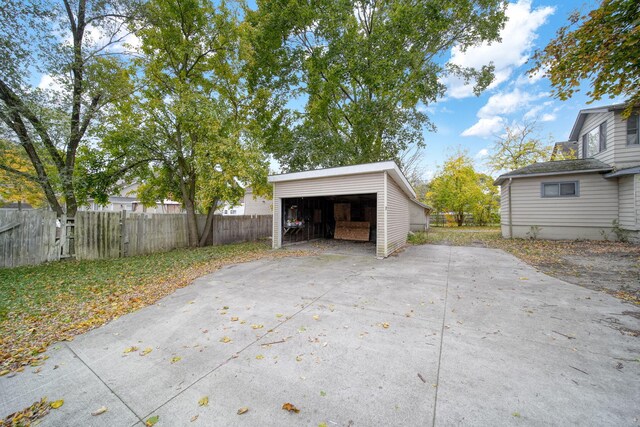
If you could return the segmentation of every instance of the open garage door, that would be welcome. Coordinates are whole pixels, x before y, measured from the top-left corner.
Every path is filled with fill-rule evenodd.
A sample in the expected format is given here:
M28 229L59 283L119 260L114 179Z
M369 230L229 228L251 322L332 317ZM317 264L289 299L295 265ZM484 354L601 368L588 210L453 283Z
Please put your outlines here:
M377 194L346 195L288 198L283 198L281 206L281 240L283 244L288 244L319 239L331 239L344 241L365 242L376 242L378 229L377 216Z

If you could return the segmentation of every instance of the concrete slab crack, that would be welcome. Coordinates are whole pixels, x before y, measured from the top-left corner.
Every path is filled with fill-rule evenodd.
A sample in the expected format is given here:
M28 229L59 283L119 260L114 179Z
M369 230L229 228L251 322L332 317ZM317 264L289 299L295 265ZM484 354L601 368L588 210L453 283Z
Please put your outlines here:
M306 310L330 292L340 286L340 283L332 287L322 294L315 298L308 304L305 305L292 315L282 322L270 329L270 332L267 332L238 351L233 355L204 374L163 403L156 408L144 417L143 420L152 415L205 378L225 365L246 350L260 342L264 338L274 332L283 325L290 321L302 312ZM361 275L358 273L353 273L346 278L347 279ZM132 427L137 426L136 422ZM144 422L142 419L140 421Z
M131 413L138 419L138 421L144 423L143 419L139 417L137 413L112 389L84 360L66 343L64 344L70 352L100 381ZM137 425L137 422L133 425Z
M439 349L437 369L436 382L433 411L432 426L436 425L437 406L438 396L438 392L440 388L440 373L442 356L443 344L446 320L447 308L448 297L449 281L451 261L452 251L450 246L449 251L449 257L447 267L447 274L445 290L445 294L443 315L441 329L440 345Z

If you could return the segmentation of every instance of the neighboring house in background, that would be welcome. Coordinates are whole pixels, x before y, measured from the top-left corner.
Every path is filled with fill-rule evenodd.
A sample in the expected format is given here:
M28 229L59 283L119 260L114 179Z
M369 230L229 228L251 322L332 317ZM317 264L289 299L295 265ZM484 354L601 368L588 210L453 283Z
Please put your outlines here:
M578 141L564 141L562 142L556 142L553 148L550 159L551 161L560 160L568 160L577 158L578 150Z
M501 186L501 225L503 237L536 237L548 239L616 239L623 235L635 242L640 243L640 157L639 114L635 112L626 120L621 116L625 103L581 110L572 129L569 140L561 145L577 147L577 159L537 163L503 174L494 183Z
M137 196L137 191L140 185L139 183L134 183L123 187L119 194L109 196L107 204L103 205L99 204L93 200L89 198L89 205L80 207L79 210L88 211L110 211L114 212L127 211L138 213L183 213L184 211L180 203L170 200L157 201L155 206L144 206Z
M272 215L272 201L260 196L254 197L253 191L251 187L245 188L245 193L242 199L237 204L232 206L228 204L223 205L223 207L218 210L218 213L225 216L235 216L246 215L250 216L261 215Z

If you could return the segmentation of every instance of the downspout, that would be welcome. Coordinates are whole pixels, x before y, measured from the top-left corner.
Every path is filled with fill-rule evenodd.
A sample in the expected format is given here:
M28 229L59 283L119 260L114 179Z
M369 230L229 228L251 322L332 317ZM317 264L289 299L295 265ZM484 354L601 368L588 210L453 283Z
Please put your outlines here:
M388 256L388 208L387 204L388 200L388 192L387 188L388 184L388 173L386 170L384 173L384 230L383 234L384 250L384 257Z
M509 178L508 189L508 208L509 214L508 212L509 228L509 238L512 239L513 237L512 215L512 191L511 193L512 178Z
M277 183L273 182L272 193L273 200L272 235L272 248L277 249L281 248L282 244L282 226L280 223L282 219L282 201L277 196L276 188L276 184Z

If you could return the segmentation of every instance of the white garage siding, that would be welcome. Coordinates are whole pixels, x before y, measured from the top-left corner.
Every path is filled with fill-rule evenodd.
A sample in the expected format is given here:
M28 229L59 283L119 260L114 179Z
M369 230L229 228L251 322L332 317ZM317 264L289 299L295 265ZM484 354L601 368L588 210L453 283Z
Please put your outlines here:
M397 165L392 161L381 162L307 171L270 176L269 180L273 185L273 248L282 247L282 213L283 199L303 197L319 197L376 194L376 257L386 257L405 244L410 228L410 205L414 203L415 193ZM421 206L420 211L423 217L419 223L427 223L425 211Z
M387 246L385 256L387 256L406 244L406 241L409 230L409 200L406 195L394 181L391 177L387 175L387 229Z
M618 218L618 184L615 179L606 179L598 172L588 174L573 174L527 178L514 178L511 184L513 237L526 238L532 226L537 226L541 229L537 237L552 239L574 239L578 238L603 239L601 230L610 233L613 220ZM579 197L541 197L541 184L547 182L563 182L566 181L579 181ZM503 236L508 237L508 225L509 219L507 191L508 183L504 183L502 189L501 209Z
M383 257L387 255L384 249L384 227L383 223L384 217L384 173L374 173L355 175L326 177L278 182L274 182L273 203L274 209L273 230L274 248L279 248L282 244L281 237L282 199L286 198L367 194L377 194L377 235L376 239L377 255Z

